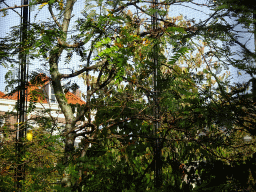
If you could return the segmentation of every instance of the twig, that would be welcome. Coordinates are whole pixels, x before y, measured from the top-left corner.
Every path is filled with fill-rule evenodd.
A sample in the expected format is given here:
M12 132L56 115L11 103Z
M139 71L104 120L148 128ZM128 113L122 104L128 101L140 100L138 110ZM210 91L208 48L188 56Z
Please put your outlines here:
M8 7L6 8L0 9L0 12L10 9L11 9L21 17L23 17L15 10L13 9L19 8L26 7L30 5L23 5L19 6L15 5L14 7L11 7L3 1L1 2L3 3Z
M52 6L49 4L48 8L51 15L54 21L61 30L61 26L54 14L52 10Z

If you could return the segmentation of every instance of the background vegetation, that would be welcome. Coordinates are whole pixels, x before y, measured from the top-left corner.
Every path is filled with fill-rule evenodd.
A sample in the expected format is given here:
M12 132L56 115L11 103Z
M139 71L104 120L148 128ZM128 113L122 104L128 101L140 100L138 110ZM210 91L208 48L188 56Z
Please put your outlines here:
M255 53L237 39L236 25L230 24L228 19L234 19L244 29L254 34L254 7L246 1L206 1L205 5L192 1L178 1L166 0L153 4L147 1L84 1L85 9L76 21L76 28L70 26L75 0L56 0L44 1L32 0L29 6L35 9L49 11L51 20L29 24L26 42L19 42L19 28L15 28L0 42L1 50L0 54L1 64L9 68L17 62L17 54L26 54L30 62L42 60L50 76L55 95L66 122L65 127L59 135L53 135L51 131L60 129L52 119L38 118L38 128L32 127L34 136L32 142L24 139L26 152L22 160L26 167L26 178L23 183L23 191L155 191L255 191L255 122L254 91L245 92L251 82L254 82L254 67ZM0 191L14 190L16 180L14 174L17 167L14 143L4 137L0 148L1 162ZM181 16L171 17L170 8L178 4L188 6L208 7L211 11L205 20L199 21ZM86 104L79 106L69 105L65 96L65 91L78 88L77 84L61 84L75 77L83 78L87 89L83 91ZM154 185L154 145L156 138L160 139L162 175L162 185L157 190ZM252 77L246 84L231 84L228 70L231 66ZM79 69L66 75L60 72L60 60L64 58L66 65L74 64L73 55L80 56ZM151 17L155 16L157 11L158 27L152 30ZM239 57L234 57L234 45L239 46L241 51ZM82 136L81 144L75 149L75 139ZM2 9L4 15L19 7ZM3 125L0 131L11 132L7 125ZM157 95L153 87L153 79L157 79ZM248 134L253 139L246 143L243 138ZM152 114L157 105L159 113L157 118ZM160 128L155 132L154 123L160 123ZM30 111L36 110L31 100ZM154 66L154 58L158 59L158 66ZM34 72L30 80L39 74ZM157 75L153 76L156 67ZM71 30L76 31L69 35Z

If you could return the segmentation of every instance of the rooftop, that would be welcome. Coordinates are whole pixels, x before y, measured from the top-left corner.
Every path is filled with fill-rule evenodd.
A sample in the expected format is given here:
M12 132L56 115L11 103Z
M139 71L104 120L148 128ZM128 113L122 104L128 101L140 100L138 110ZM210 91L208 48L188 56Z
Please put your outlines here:
M51 79L43 74L39 74L39 75L29 82L27 88L27 92L28 96L27 97L27 101L32 101L42 103L49 103L49 99L50 95L47 96L46 94L48 90L45 90L51 88ZM85 101L84 101L77 95L69 91L65 93L66 98L68 102L68 104L78 104L82 105L85 104ZM18 100L18 95L19 95L18 91L13 92L15 93L9 94L4 94L4 93L0 91L0 99Z

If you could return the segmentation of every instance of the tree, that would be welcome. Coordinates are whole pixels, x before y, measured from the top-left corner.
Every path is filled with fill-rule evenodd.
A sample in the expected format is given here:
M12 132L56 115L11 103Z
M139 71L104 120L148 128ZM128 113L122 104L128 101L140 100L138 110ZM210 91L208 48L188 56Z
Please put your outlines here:
M25 154L23 157L22 162L25 166L26 180L22 183L24 191L47 191L51 190L52 186L56 185L57 180L62 178L59 173L60 169L57 164L62 155L63 148L63 144L60 139L60 135L52 135L49 129L52 129L52 126L49 126L49 119L39 118L37 122L39 126L30 125L29 128L33 128L33 140L24 139L24 146L26 149ZM1 169L0 186L1 191L5 191L16 190L15 185L17 182L17 173L16 171L20 161L17 155L15 137L16 131L12 129L12 125L7 121L2 128L1 126L1 133L4 133L4 138L1 142L1 148L0 152L1 160L0 167ZM32 121L32 119L29 119L28 122Z
M198 6L207 6L214 11L203 21L197 21L180 16L170 17L170 7L179 4L186 6L198 5L193 1L167 1L159 2L152 6L151 2L99 1L85 1L85 10L77 21L76 32L70 35L72 17L75 0L35 1L30 2L30 7L39 4L39 11L47 8L52 20L48 22L40 22L30 23L27 40L23 44L19 42L19 29L13 29L9 36L1 41L1 62L5 64L13 62L12 58L20 51L24 52L31 61L39 59L43 60L47 66L56 98L66 121L65 129L62 135L64 143L63 161L58 164L62 173L62 185L66 190L81 191L110 190L118 188L118 190L150 190L155 188L151 181L154 176L152 162L155 157L153 151L155 138L160 138L162 157L163 177L162 190L168 189L175 191L189 190L193 182L197 182L198 190L222 187L227 190L232 188L238 178L231 170L219 180L219 173L214 173L213 166L218 166L222 168L240 167L243 158L236 157L246 145L251 147L244 159L245 165L253 162L250 156L254 151L253 142L242 146L238 144L246 132L253 134L254 116L254 109L249 98L239 95L246 87L241 85L241 89L231 87L227 77L228 73L218 74L219 70L229 65L243 69L249 74L253 74L253 69L246 67L245 62L254 59L255 54L247 49L236 37L233 26L224 21L230 11L229 2L217 2ZM87 88L85 95L86 104L82 106L69 105L65 97L65 91L78 85L62 85L63 80L68 80L78 76L84 79ZM71 59L76 53L81 59L81 66L69 73L62 73L60 60L64 58L67 64L75 61ZM155 69L157 67L159 117L155 118L152 112L155 107L154 98L155 93L152 89ZM228 47L232 43L236 43L246 51L240 59L234 59ZM157 13L158 28L153 31L149 20ZM185 168L191 166L206 159L206 164L199 163L198 174ZM78 150L74 146L75 139L79 136L83 138ZM157 121L161 126L157 133L153 133L153 126ZM159 66L154 66L153 60L157 56ZM5 12L18 7L10 7L1 10ZM241 188L245 186L247 181L241 181ZM187 174L187 183L182 182ZM124 181L125 177L130 178L128 183ZM78 121L83 121L83 125L78 125ZM250 177L247 171L244 178ZM255 171L251 168L252 177ZM88 148L91 142L93 148Z

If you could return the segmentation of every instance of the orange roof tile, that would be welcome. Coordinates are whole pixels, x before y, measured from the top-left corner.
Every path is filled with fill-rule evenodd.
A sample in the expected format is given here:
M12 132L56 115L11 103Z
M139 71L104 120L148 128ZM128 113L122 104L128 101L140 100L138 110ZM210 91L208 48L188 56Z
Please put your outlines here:
M48 103L47 99L43 90L42 87L46 86L49 82L50 84L50 78L44 75L44 74L40 74L32 80L29 84L27 91L28 94L27 101L31 101L32 100L35 102ZM79 105L85 104L85 101L78 97L74 94L70 92L67 92L65 95L67 100L69 104L81 104ZM1 92L0 93L0 98L12 99L13 100L18 100L18 90L11 95L8 96Z
M85 104L85 101L84 101L78 97L74 94L70 92L68 92L66 93L66 97L67 99L69 104L81 104L79 105Z
M5 94L4 93L0 91L0 98L3 98Z

